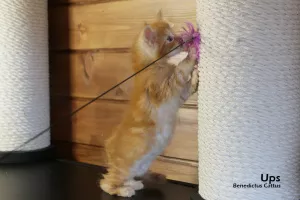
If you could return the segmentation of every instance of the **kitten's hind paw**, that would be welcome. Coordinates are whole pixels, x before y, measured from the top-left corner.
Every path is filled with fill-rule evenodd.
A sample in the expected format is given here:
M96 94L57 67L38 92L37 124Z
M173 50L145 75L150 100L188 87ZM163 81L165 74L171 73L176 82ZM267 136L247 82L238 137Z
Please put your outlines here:
M110 195L115 195L123 197L133 197L131 196L135 195L135 188L132 187L134 186L126 185L119 187L114 186L110 184L107 180L103 179L101 180L100 181L100 187L102 190Z
M117 195L123 197L131 197L135 195L135 191L132 187L128 186L124 186L119 188L118 189Z
M107 181L105 179L101 179L99 182L99 187L105 192L111 195L115 195L116 191L113 185L112 185Z
M136 190L140 190L144 188L144 183L143 185L142 181L132 180L127 181L124 185L125 186L129 186L135 189Z

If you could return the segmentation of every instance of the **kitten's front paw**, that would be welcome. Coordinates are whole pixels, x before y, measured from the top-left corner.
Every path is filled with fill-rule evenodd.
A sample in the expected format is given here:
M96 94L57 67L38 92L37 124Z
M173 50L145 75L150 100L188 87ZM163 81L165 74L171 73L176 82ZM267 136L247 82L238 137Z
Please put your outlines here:
M197 92L198 90L199 78L198 69L194 69L191 76L192 76L191 79L191 92L189 93L193 94Z
M198 84L199 80L199 76L198 71L197 69L194 69L191 76L191 81L192 85Z
M190 60L194 62L194 65L197 65L198 61L197 63L198 54L197 56L197 51L195 47L191 47L189 50L188 56Z

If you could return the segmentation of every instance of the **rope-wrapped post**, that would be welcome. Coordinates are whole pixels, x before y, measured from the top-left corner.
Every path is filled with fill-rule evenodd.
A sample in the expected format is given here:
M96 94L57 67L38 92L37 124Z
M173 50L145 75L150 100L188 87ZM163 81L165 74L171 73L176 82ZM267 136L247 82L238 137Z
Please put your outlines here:
M199 135L199 193L205 200L296 200L300 199L300 69L300 0L294 0L244 0L197 0L197 20L201 35L201 52L199 68L200 74L198 109Z
M50 121L49 116L49 108L48 53L48 29L47 0L0 0L0 25L1 29L0 34L0 67L1 71L0 76L0 163L5 162L18 162L19 159L30 159L23 154L27 152L36 158L40 156L36 154L49 147L50 143L50 135L49 131L27 143L30 139L49 126ZM9 152L10 156L3 156Z

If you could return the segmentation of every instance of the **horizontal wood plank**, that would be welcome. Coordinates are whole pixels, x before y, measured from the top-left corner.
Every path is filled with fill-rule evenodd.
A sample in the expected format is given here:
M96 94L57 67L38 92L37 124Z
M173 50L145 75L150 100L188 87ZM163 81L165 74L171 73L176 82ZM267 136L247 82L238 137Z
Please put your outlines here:
M131 52L115 52L111 51L99 52L88 51L90 52L74 53L51 53L51 65L50 69L51 75L51 94L55 95L88 98L95 98L100 94L133 74L131 67ZM104 96L103 99L125 100L129 100L134 80L130 79ZM197 106L197 94L195 94L187 100L186 104Z
M195 10L196 4L195 0L180 1L176 2L173 0L129 0L125 1L113 1L106 3L87 4L81 5L72 4L67 6L54 6L49 8L50 43L50 48L58 50L71 49L75 50L107 48L130 48L134 39L143 26L144 22L150 22L154 20L158 10L162 9L166 18L175 24L175 29L178 30L184 25L184 22L189 21L195 23L196 9Z
M166 175L168 179L173 180L190 183L197 184L198 182L198 174L197 169L198 165L197 162L162 157L158 157L154 162L150 168L152 171ZM56 147L56 151L59 158L75 160L75 161L102 166L106 167L106 157L104 149L100 147L85 145L81 144L69 143L58 141L53 141Z
M52 129L52 138L58 140L67 141L84 144L98 146L103 146L105 139L110 135L113 130L120 122L124 112L127 108L127 104L121 101L117 101L99 100L86 107L75 115L73 117L70 121L61 122L61 124ZM177 124L173 139L163 154L165 156L190 160L198 161L197 150L197 109L181 108L180 110ZM82 106L88 102L86 99L73 99L56 97L51 100L52 112L52 118L53 122L57 121L61 121L61 117L66 115Z

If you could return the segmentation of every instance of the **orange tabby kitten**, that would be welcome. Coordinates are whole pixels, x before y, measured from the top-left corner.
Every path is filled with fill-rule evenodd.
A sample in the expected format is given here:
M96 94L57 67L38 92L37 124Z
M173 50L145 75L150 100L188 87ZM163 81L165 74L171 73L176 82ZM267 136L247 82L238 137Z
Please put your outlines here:
M173 64L170 60L172 54L168 55L145 70L135 77L135 84L131 100L129 112L125 115L122 121L110 138L107 139L105 146L108 162L108 173L104 175L104 179L100 180L100 187L106 192L112 195L127 197L134 195L136 190L140 190L144 187L142 182L134 178L138 177L142 177L147 173L151 163L166 147L172 135L175 125L177 112L181 105L197 90L198 74L194 68L196 64L196 53L194 49L191 49L185 59L178 64ZM173 31L170 24L163 19L160 11L156 21L149 25L146 24L133 45L133 69L136 71L141 69L158 58L167 53L179 44ZM179 53L180 49L175 53Z

